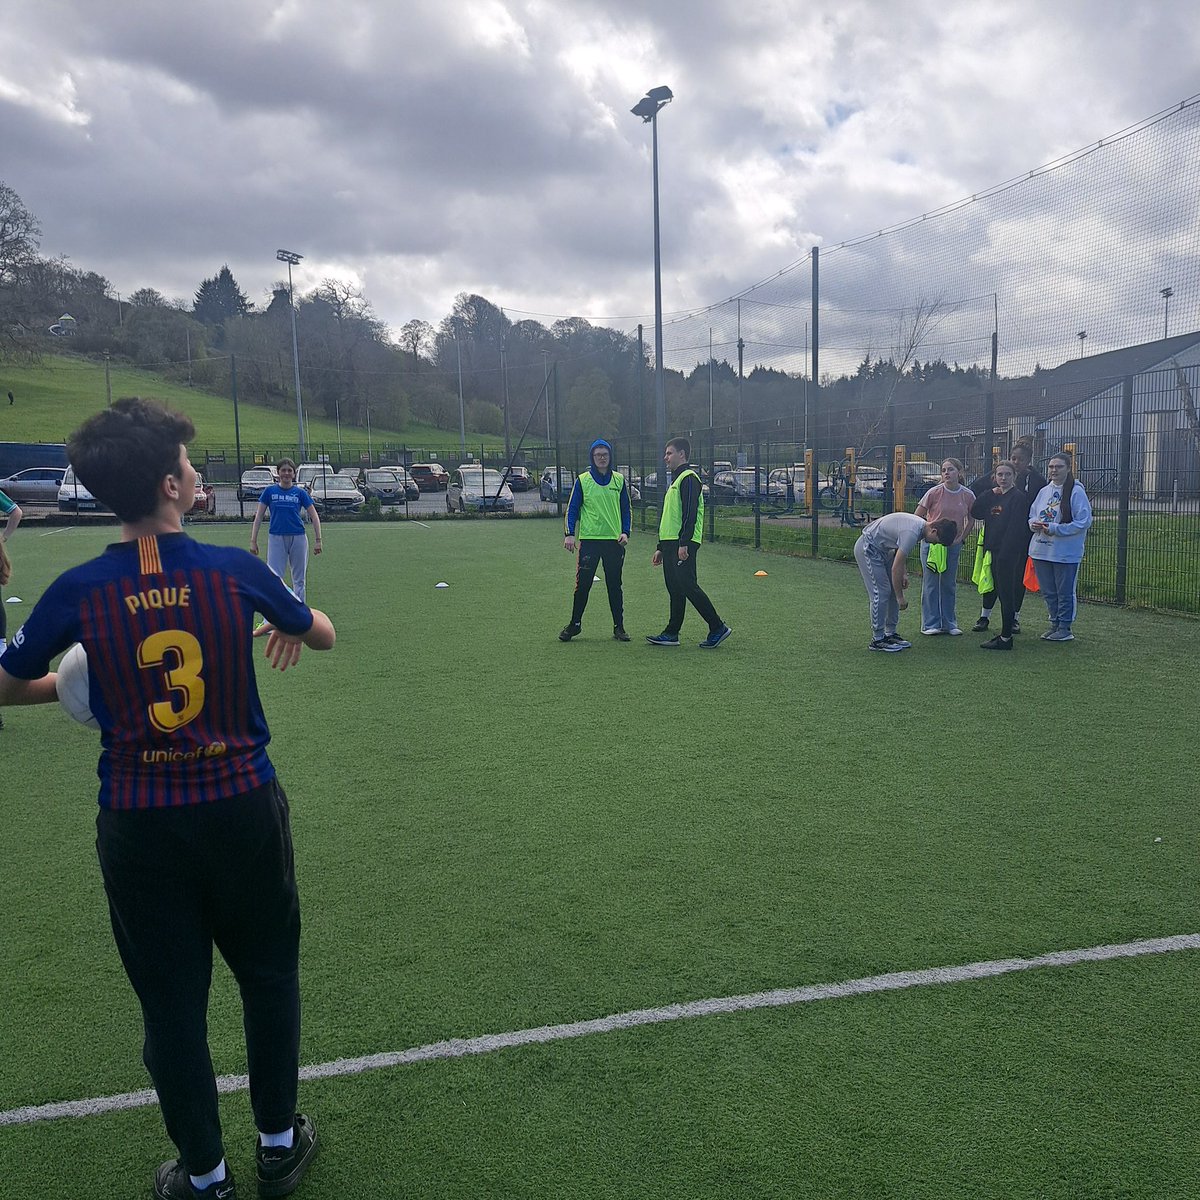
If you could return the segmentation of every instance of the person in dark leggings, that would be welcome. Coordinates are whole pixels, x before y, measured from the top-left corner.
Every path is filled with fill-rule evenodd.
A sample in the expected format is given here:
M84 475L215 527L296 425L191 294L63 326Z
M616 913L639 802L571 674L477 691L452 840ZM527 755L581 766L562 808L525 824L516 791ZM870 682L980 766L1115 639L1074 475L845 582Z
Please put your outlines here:
M1028 551L1027 520L1028 509L1024 494L1015 486L1016 467L1010 460L997 465L994 474L995 483L992 489L978 496L972 508L972 517L984 521L983 548L992 554L991 570L1002 613L1002 631L980 647L997 651L1012 651L1017 592L1024 570Z
M1013 446L1010 460L1016 471L1015 488L1025 496L1026 504L1030 505L1047 481L1032 465L1033 449L1031 439L1021 438ZM981 615L972 628L972 632L982 632L988 630L990 617L997 598L995 590L981 594ZM1020 614L1026 592L1023 581L1024 562L1017 584L1012 632L1020 633ZM991 475L982 477L971 484L971 489L977 496L990 491L995 481Z

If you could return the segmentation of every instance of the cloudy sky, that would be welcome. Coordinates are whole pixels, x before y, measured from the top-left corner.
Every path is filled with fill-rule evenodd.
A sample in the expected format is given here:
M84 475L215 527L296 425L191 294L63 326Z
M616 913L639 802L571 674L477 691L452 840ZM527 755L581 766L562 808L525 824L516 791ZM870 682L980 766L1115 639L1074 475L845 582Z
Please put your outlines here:
M1132 5L1123 0L813 0L693 0L675 5L575 0L205 0L190 4L9 1L0 30L0 179L17 191L43 224L42 252L103 273L123 296L144 285L186 299L225 262L258 305L281 274L274 252L282 246L306 255L295 280L301 291L330 276L355 281L393 330L414 316L438 323L460 291L482 293L517 318L577 315L626 328L652 314L650 130L628 111L648 88L668 84L677 98L660 116L664 294L667 312L694 310L736 293L807 254L955 201L1085 145L1199 92L1200 26L1178 0Z

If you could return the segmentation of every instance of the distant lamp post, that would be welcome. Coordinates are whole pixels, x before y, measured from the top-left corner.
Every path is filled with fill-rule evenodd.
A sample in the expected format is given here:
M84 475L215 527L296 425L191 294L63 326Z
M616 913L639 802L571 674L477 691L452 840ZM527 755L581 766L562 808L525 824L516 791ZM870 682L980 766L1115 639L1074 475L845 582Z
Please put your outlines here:
M303 255L279 248L276 255L278 261L286 263L288 267L288 291L292 333L295 389L298 425L298 452L301 458L305 458L305 437L298 353L298 344L295 305L293 300L292 267L302 261Z
M1160 290L1160 294L1164 300L1164 328L1163 339L1165 340L1168 336L1168 328L1169 302L1174 293L1173 288L1168 286Z
M1078 337L1080 344L1080 351L1079 355L1082 359L1084 351L1084 342L1087 336L1086 331L1079 331L1076 336Z
M660 110L674 98L670 88L662 86L650 90L630 111L652 125L653 204L655 320L655 375L656 419L659 453L666 446L665 380L664 376L662 316L658 157L657 116ZM668 483L665 470L659 469L658 474L660 492L664 497Z

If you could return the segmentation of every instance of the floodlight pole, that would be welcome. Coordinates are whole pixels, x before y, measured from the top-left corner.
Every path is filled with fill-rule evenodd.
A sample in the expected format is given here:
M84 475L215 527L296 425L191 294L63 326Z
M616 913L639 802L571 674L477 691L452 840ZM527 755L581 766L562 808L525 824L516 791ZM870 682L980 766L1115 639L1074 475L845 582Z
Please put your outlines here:
M653 211L655 318L655 380L656 422L659 453L666 447L666 422L661 281L661 268L657 118L658 113L673 97L671 90L665 86L652 89L631 111L652 125ZM665 469L659 469L658 477L660 495L664 502L668 483Z
M286 263L288 267L288 289L293 348L294 374L298 427L298 452L302 460L305 456L305 437L298 353L298 345L296 315L293 297L292 272L291 268L302 260L302 255L279 248L276 255L277 260Z
M461 351L461 326L455 325L455 338L457 357L458 379L458 387L460 406L460 430L461 450L464 461L466 454L465 423L465 406L464 402Z
M1173 294L1173 288L1169 286L1161 289L1160 293L1164 300L1164 328L1163 339L1166 340L1168 336L1169 301Z

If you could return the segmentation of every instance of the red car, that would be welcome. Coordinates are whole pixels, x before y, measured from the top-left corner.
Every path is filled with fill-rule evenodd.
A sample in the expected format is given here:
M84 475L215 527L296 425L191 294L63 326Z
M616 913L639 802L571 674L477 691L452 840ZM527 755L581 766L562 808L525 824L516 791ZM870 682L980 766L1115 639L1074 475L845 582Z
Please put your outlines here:
M439 463L415 463L408 467L409 472L421 492L446 490L449 483L449 474Z
M203 477L197 472L194 501L189 513L194 514L214 515L216 511L216 496L214 487L204 482Z

